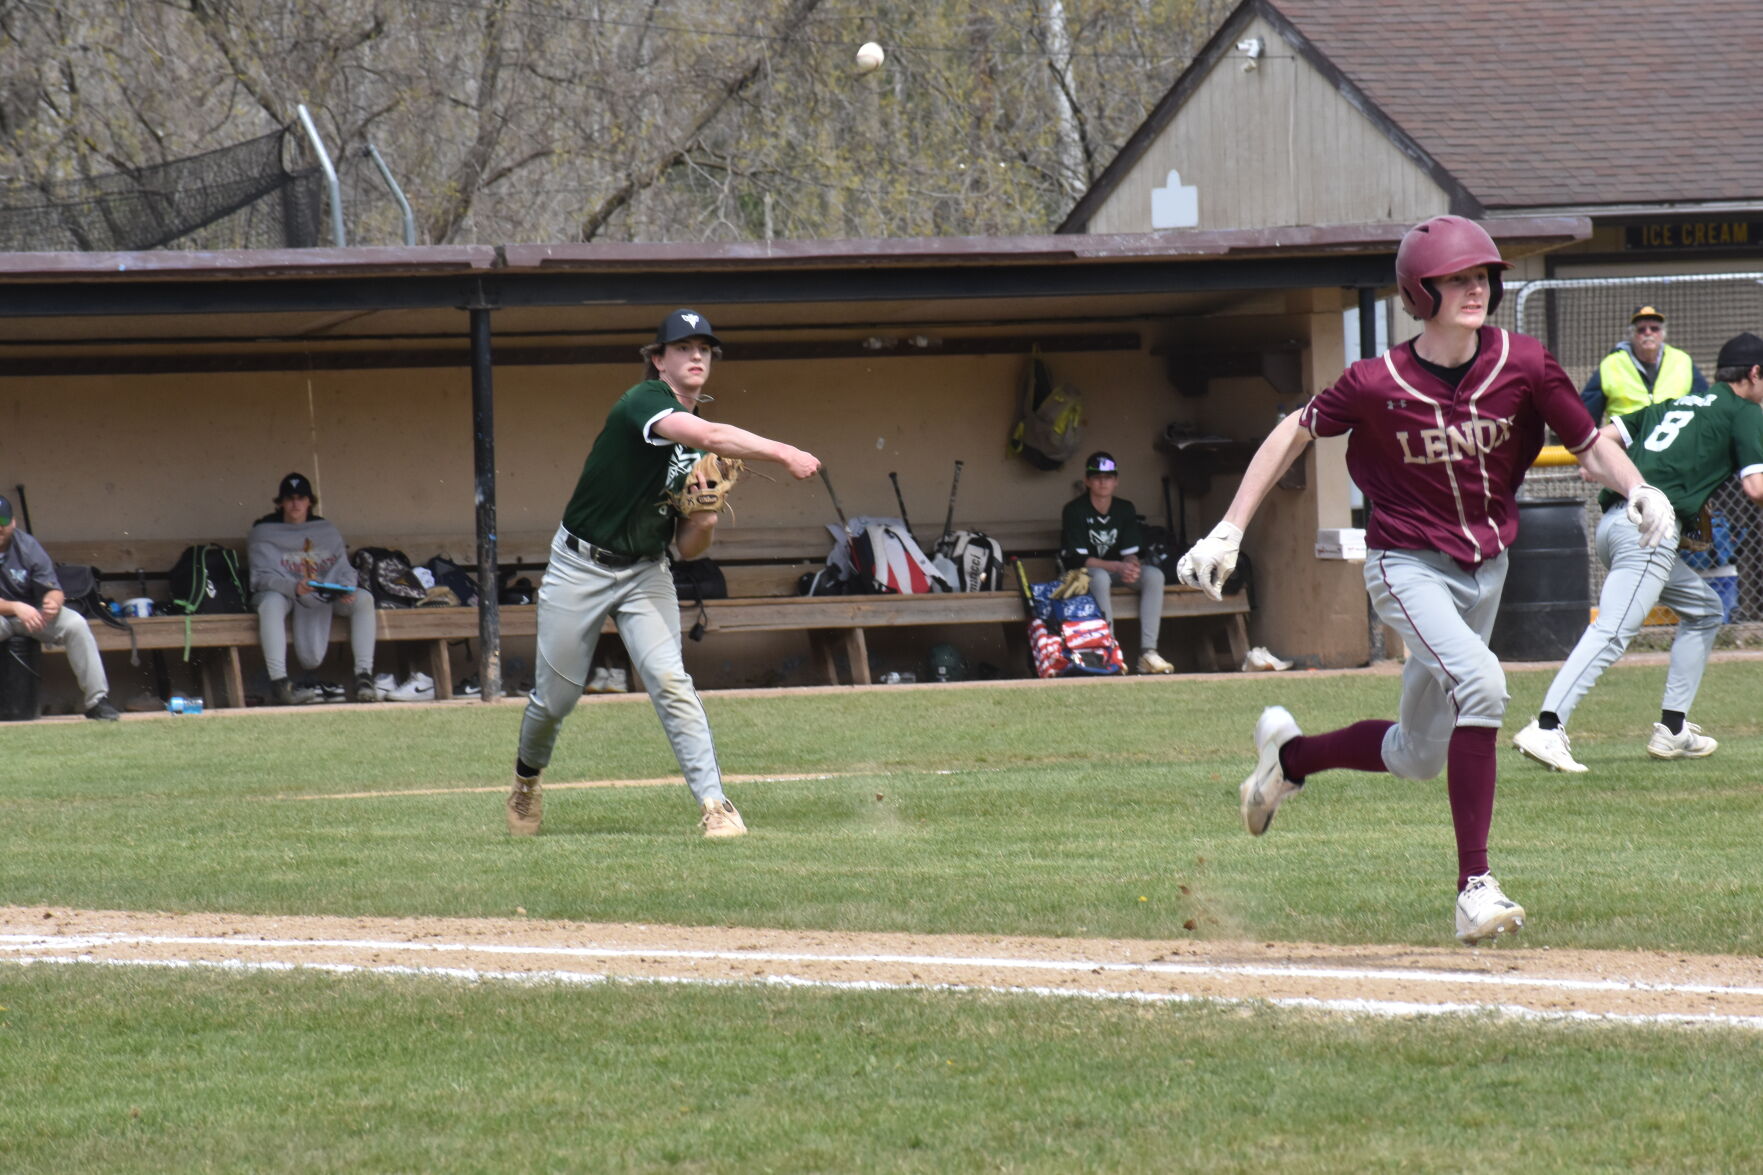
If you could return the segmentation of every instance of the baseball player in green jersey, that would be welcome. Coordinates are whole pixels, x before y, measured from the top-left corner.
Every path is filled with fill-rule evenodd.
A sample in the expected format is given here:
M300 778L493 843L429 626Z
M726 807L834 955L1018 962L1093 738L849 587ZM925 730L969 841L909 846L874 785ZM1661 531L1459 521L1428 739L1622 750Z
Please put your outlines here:
M1596 551L1608 572L1601 591L1597 618L1586 630L1547 691L1540 714L1514 736L1514 745L1525 755L1556 770L1579 773L1589 769L1573 758L1565 724L1605 669L1623 653L1654 606L1662 601L1679 616L1659 720L1646 746L1647 754L1660 759L1705 758L1719 745L1687 719L1723 617L1722 601L1700 576L1682 563L1673 545L1644 548L1620 498L1608 490L1599 498L1605 512L1596 534ZM1729 340L1718 353L1715 384L1705 393L1691 393L1613 419L1602 431L1622 442L1648 483L1667 493L1683 527L1691 526L1711 493L1736 472L1748 498L1763 503L1763 349L1763 339L1748 332Z
M550 761L562 721L580 701L603 623L610 615L648 691L700 812L704 836L727 837L745 834L745 823L725 796L707 717L681 656L678 600L670 572L669 543L683 560L701 557L711 544L718 515L713 509L681 515L672 502L703 452L780 464L797 480L815 476L821 462L807 451L698 416L713 359L721 357L720 342L703 315L681 308L664 318L653 342L642 347L647 377L620 396L592 447L554 539L538 597L535 684L523 715L512 789L506 803L508 829L514 835L537 835L542 817L539 773Z

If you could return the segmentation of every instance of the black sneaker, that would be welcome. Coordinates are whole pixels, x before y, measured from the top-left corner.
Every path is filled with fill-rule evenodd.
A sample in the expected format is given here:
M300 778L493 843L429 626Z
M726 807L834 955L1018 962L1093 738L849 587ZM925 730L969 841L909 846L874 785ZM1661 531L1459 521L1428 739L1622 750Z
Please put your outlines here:
M273 679L270 683L270 704L281 706L294 705L296 701L292 685L287 677Z
M354 694L356 703L372 703L378 700L373 674L362 672L356 674L354 678Z
M118 721L120 714L105 696L99 699L92 707L85 711L85 717L90 720L109 721Z

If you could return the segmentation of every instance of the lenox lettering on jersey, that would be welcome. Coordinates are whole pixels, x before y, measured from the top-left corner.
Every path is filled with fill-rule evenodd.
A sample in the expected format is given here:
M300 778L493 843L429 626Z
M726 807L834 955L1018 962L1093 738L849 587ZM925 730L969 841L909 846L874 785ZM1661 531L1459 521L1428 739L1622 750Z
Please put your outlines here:
M1465 421L1461 425L1422 429L1415 433L1396 431L1395 437L1402 451L1404 463L1424 465L1460 460L1466 457L1485 455L1505 444L1511 435L1513 417ZM1418 453L1411 442L1418 436Z

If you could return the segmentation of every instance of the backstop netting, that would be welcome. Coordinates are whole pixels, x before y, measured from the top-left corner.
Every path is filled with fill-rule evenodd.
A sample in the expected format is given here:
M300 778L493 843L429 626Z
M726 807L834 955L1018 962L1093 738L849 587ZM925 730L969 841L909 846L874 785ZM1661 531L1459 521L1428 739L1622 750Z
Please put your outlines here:
M0 188L0 251L128 251L170 248L215 250L224 249L310 247L318 245L325 196L323 177L316 167L294 170L284 163L290 130L282 128L252 140L166 163L84 179Z
M1500 316L1523 333L1542 339L1581 389L1606 355L1628 336L1628 320L1637 307L1650 304L1665 315L1668 343L1689 353L1699 371L1712 381L1715 358L1722 343L1744 330L1763 332L1763 272L1550 280L1509 285ZM1712 549L1705 552L1684 552L1684 561L1707 579L1726 604L1728 624L1763 622L1763 515L1746 499L1735 478L1718 489L1709 501L1715 520ZM1588 545L1594 602L1605 575L1590 546L1601 514L1597 507L1598 487L1580 480L1577 465L1534 468L1526 477L1523 496L1541 499L1579 498L1586 503Z

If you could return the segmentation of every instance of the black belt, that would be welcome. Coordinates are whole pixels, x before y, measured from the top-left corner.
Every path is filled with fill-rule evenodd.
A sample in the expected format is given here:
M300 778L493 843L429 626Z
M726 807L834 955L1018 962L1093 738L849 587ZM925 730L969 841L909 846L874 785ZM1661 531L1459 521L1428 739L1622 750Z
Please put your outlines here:
M645 557L632 556L597 546L566 531L565 545L573 552L606 567L613 568L627 568L641 561L646 561Z

